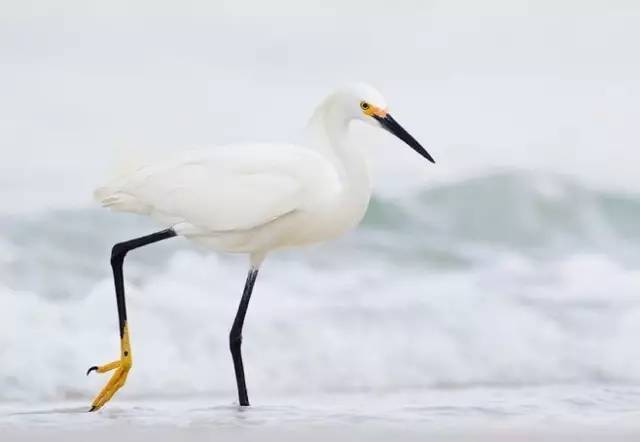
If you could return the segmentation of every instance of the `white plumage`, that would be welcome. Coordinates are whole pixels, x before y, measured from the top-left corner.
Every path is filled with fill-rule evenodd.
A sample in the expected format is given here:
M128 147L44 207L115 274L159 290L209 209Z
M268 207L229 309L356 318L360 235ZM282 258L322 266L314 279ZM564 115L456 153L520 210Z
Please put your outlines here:
M143 166L96 191L96 196L104 206L117 210L149 215L162 225L174 228L178 234L206 244L220 251L263 254L268 249L291 245L300 240L307 242L316 238L300 238L301 230L308 230L309 225L341 195L342 187L340 179L331 163L314 151L299 146L270 144L220 146L215 148L181 152L158 163ZM281 224L288 219L296 222L287 222L288 231L283 231ZM299 228L294 231L295 223Z
M386 108L383 97L372 87L360 84L340 90L331 95L316 109L306 131L305 145L281 144L245 144L220 146L207 149L183 151L157 162L144 165L96 190L95 195L102 205L114 210L148 215L166 227L172 227L177 233L220 251L250 253L254 264L258 264L269 250L331 239L357 224L362 219L370 197L371 189L364 146L348 144L346 135L350 121L357 119L380 125L360 108L363 101L381 111Z
M233 359L240 405L249 405L240 348L243 323L260 264L268 252L276 249L322 241L336 237L359 223L364 215L371 195L371 187L364 146L349 142L347 135L351 121L360 120L395 134L425 158L434 161L425 149L389 115L383 97L370 86L359 84L336 91L327 97L315 111L309 123L304 144L243 144L180 152L163 160L147 164L126 173L95 191L95 197L105 206L117 211L131 212L150 216L164 226L165 230L117 244L112 249L111 263L114 273L121 341L121 359L108 364L91 367L88 372L96 371L102 373L115 370L110 380L93 402L91 412L101 408L125 382L132 363L127 321L122 267L125 255L131 250L179 235L204 244L214 250L249 254L251 263L240 304L228 339Z

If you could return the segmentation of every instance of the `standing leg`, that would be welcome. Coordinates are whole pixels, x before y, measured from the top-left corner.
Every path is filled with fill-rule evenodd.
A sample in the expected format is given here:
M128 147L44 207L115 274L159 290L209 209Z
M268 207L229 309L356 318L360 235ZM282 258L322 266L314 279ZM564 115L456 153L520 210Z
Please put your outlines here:
M230 332L229 339L230 348L233 360L237 385L240 406L249 406L248 396L246 386L241 352L242 334L242 330L245 317L252 292L258 273L258 268L250 268L247 277L242 297Z
M100 366L93 366L87 371L87 375L93 371L100 373L116 370L108 382L94 400L89 411L95 411L102 407L125 383L132 364L132 357L129 340L123 274L123 264L126 254L131 250L153 243L176 236L175 230L168 229L114 245L112 249L111 262L113 273L117 304L121 345L121 356L119 360Z

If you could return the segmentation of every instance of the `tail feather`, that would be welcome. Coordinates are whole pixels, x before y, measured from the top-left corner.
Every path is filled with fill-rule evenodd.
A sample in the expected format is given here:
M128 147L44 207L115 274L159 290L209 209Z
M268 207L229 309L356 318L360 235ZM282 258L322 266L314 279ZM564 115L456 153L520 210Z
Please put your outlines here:
M104 205L104 201L112 196L112 195L117 192L112 188L108 186L103 186L96 189L95 190L93 196L94 196L94 200Z
M144 214L150 213L151 207L141 202L134 196L108 186L104 186L95 190L94 197L103 207L111 208L111 210Z

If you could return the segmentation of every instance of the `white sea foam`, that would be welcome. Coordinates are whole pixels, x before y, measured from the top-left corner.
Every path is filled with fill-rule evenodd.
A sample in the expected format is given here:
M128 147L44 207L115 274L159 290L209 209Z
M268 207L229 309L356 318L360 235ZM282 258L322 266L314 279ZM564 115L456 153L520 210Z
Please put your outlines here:
M514 175L488 177L419 194L404 202L376 201L362 229L336 244L305 251L277 254L262 269L246 322L243 349L250 393L305 393L359 390L394 391L409 387L498 385L502 386L601 382L640 383L640 348L635 341L640 332L640 271L634 250L639 236L633 221L638 205L636 198L599 194L557 178L541 187L538 179ZM115 240L149 232L145 222L95 211L48 212L28 219L4 218L0 300L0 400L90 398L107 379L101 375L83 376L88 366L113 360L118 356L117 315L107 259L109 247ZM243 283L246 263L243 259L204 254L179 239L132 253L126 263L127 295L135 365L122 397L168 396L220 392L233 399L235 386L227 338ZM482 200L493 201L493 213L500 213L500 204L515 206L493 223L479 211Z

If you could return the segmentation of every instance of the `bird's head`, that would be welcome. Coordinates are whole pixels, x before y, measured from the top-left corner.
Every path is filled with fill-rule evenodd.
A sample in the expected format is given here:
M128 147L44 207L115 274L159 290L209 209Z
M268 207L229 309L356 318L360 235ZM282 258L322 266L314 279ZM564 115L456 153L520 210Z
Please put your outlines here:
M431 162L436 163L432 157L421 144L406 131L391 115L388 111L388 107L384 98L381 93L371 86L363 83L360 83L348 86L341 91L342 101L342 106L346 108L349 118L360 120L372 126L384 129L398 137L419 154Z

